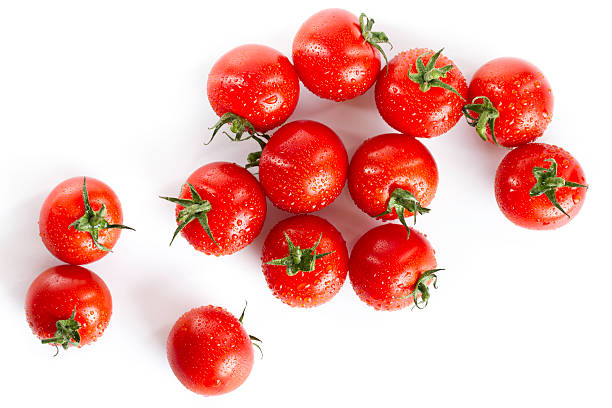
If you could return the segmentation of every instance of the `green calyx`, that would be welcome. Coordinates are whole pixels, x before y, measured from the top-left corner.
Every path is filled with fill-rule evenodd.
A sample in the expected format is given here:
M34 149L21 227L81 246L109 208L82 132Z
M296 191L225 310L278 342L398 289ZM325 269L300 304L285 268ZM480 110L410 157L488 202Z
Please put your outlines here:
M467 122L470 126L475 127L477 132L481 138L485 141L487 140L486 129L488 125L490 130L492 139L495 144L499 146L495 136L494 129L495 121L499 116L499 112L488 98L484 96L478 96L472 100L472 103L464 105L462 109L463 113L466 118ZM478 113L478 117L473 116L470 112ZM475 102L479 99L483 101L480 103Z
M263 352L262 347L261 347L263 343L260 339L255 336L251 335L249 335L249 339L251 340L253 346L254 346L259 350L262 360L263 358ZM242 325L245 313L248 303L249 302L245 301L245 305L241 314L238 320Z
M213 209L209 201L203 200L192 184L187 183L191 193L192 197L191 199L185 199L159 196L163 199L182 206L185 207L178 214L176 218L178 225L170 242L170 246L178 234L183 228L191 222L197 219L204 230L216 246L219 247L213 236L208 224L207 213Z
M78 331L81 327L80 323L75 320L76 310L76 306L75 306L71 315L67 320L58 320L56 323L56 331L53 338L45 339L41 340L42 344L54 344L56 348L56 356L59 352L58 346L62 346L64 350L67 350L69 346L79 346L81 339Z
M558 210L568 217L570 217L557 201L556 194L557 188L564 187L579 187L588 188L588 186L564 180L563 178L557 176L557 164L554 158L544 160L552 163L548 169L537 166L533 168L533 174L536 179L536 183L529 192L530 197L535 197L544 194Z
M79 231L86 232L90 234L95 245L99 250L110 251L110 249L99 243L98 239L100 230L109 229L125 229L134 230L133 228L119 224L110 224L105 218L107 215L107 210L104 202L98 212L94 212L90 204L86 183L86 179L84 176L82 196L85 208L85 214L71 224L70 224L68 228L73 228Z
M454 66L450 64L440 68L435 67L436 62L443 50L441 49L433 55L425 66L422 60L423 57L430 53L425 53L419 56L416 61L416 66L417 72L415 73L410 72L409 77L412 81L418 84L422 92L426 92L433 87L440 87L452 92L463 100L465 100L458 92L455 88L438 79L441 78L446 78L448 72L454 68Z
M295 276L299 271L310 272L315 269L316 260L320 259L335 252L335 251L319 254L316 253L316 249L320 243L323 234L320 234L319 238L313 247L304 249L294 246L286 232L284 232L288 247L290 253L286 257L269 261L264 264L271 265L286 266L287 276Z
M211 138L205 145L211 143L215 136L224 125L229 124L230 130L234 135L233 136L226 132L223 132L229 139L235 142L240 142L245 140L252 139L258 143L260 147L260 151L251 153L248 156L245 168L257 167L259 164L259 159L264 148L270 136L264 133L257 132L252 124L247 120L233 113L228 112L221 116L218 122L212 127L209 129L214 129Z
M410 233L410 230L405 220L404 211L408 211L414 214L414 222L416 225L416 220L417 214L423 214L431 212L429 208L422 207L420 203L412 193L406 190L397 187L392 193L388 202L386 211L373 217L376 218L392 213L394 209L399 220L406 229L409 237Z
M427 306L430 296L430 292L427 284L430 280L434 280L432 284L435 289L437 289L437 277L436 273L445 269L434 269L423 272L417 281L414 289L411 293L406 296L399 297L401 298L408 298L412 297L414 300L414 306L419 309L423 309Z
M387 36L384 32L375 32L371 30L375 21L367 17L365 13L361 13L359 20L361 32L364 39L367 42L371 45L381 53L386 63L386 73L388 73L388 60L386 55L382 48L379 44L383 43L390 45L390 49L394 48L393 47Z

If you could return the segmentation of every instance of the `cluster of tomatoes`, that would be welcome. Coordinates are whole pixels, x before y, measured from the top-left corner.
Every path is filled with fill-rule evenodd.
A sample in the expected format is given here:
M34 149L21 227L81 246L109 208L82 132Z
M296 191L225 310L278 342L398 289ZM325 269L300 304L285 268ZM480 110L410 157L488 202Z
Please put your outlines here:
M440 51L418 48L401 52L388 62L381 46L390 42L385 33L372 31L374 21L363 14L358 18L345 10L331 9L316 13L301 26L293 42L293 63L278 51L262 45L243 45L224 54L210 70L207 89L210 104L221 120L214 126L213 138L227 125L230 129L223 133L234 141L254 140L260 149L250 154L244 167L226 161L205 164L188 177L177 197L161 197L176 204L176 228L172 241L179 233L197 250L213 256L231 255L249 245L259 235L266 217L266 197L278 208L297 215L282 220L269 232L262 250L262 269L269 288L278 299L293 307L317 307L336 295L348 277L359 298L377 310L394 310L412 305L422 309L429 302L429 288L436 285L438 270L433 248L423 234L408 226L409 218L428 213L437 188L438 172L434 157L418 139L443 135L464 117L483 140L514 149L500 162L495 181L495 194L501 210L514 224L533 229L559 228L580 210L586 193L585 177L577 161L560 147L532 142L543 134L553 115L553 96L547 80L533 64L514 58L497 58L480 67L469 84L454 63ZM124 228L119 200L109 187L94 179L73 178L58 185L44 203L39 221L42 240L53 254L68 265L48 269L33 282L27 294L26 311L31 328L44 342L58 346L83 345L95 340L107 326L112 307L109 290L98 276L78 265L92 262L109 253ZM206 395L230 392L249 376L258 339L244 331L242 320L215 306L191 309L177 320L169 335L167 345L168 362L177 377L189 390ZM327 125L307 120L285 123L296 107L300 92L299 81L320 98L342 101L355 98L375 86L376 105L382 118L399 133L380 134L363 142L350 161L341 139ZM350 253L339 230L327 220L311 214L335 201L348 180L349 193L357 207L374 218L401 222L384 224L364 233ZM247 169L258 166L258 181ZM382 70L380 53L387 63ZM271 136L265 133L280 126Z

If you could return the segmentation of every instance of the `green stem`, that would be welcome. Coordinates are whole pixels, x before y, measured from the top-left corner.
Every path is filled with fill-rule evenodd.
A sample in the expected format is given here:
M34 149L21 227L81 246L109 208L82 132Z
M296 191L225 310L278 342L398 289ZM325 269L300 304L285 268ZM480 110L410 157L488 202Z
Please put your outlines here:
M464 105L462 109L463 113L466 118L468 125L474 127L481 138L485 141L487 140L486 129L488 125L490 130L492 139L495 144L499 146L495 136L495 121L499 116L499 112L488 98L484 96L478 96L473 99L471 104ZM477 118L470 113L471 112L478 114ZM479 99L483 101L480 103L475 102Z
M109 251L111 250L98 242L99 231L106 229L125 229L134 230L133 228L119 224L111 224L106 220L107 212L105 204L101 202L101 208L96 212L94 212L90 204L86 183L86 178L84 177L83 183L82 196L85 208L85 214L71 224L70 224L68 228L73 228L76 230L89 233L96 247L101 250L105 251Z
M189 183L187 183L191 193L192 199L185 199L160 196L163 199L182 206L185 208L179 212L176 219L178 225L170 242L170 246L180 231L181 231L191 222L197 219L206 233L216 246L220 248L220 247L215 240L209 226L207 214L213 209L209 201L203 200L193 185Z
M367 42L371 45L381 53L385 61L386 65L386 71L385 75L388 74L389 69L387 56L382 48L379 44L390 44L390 49L394 49L387 35L383 32L375 32L371 30L375 21L367 17L365 13L361 13L359 20L361 32L364 39Z
M396 188L392 193L387 204L387 209L382 213L374 216L375 219L391 213L395 210L399 220L406 229L409 237L410 235L410 229L407 224L405 219L404 212L408 211L414 214L414 223L416 224L417 213L422 214L429 213L431 209L420 206L422 205L413 194L407 190Z
M444 48L433 54L425 66L421 58L431 53L427 52L419 56L416 61L416 73L409 72L409 78L414 82L418 84L422 92L426 92L433 87L440 87L449 91L455 94L463 100L465 99L455 88L439 79L440 78L446 78L448 72L454 68L454 66L450 64L439 68L434 67L436 63Z
M320 243L323 234L321 233L318 240L313 247L304 249L294 245L286 232L284 232L288 247L289 253L286 257L269 261L264 264L271 265L286 266L287 276L295 276L299 271L309 272L314 271L316 260L320 259L335 252L335 251L319 254L316 253L316 249Z
M552 163L548 169L535 166L532 171L536 181L529 193L530 197L535 197L544 194L556 208L569 218L570 216L560 205L556 197L556 189L563 187L569 187L578 188L576 187L588 188L588 186L565 180L561 177L557 177L557 164L554 158L544 160Z

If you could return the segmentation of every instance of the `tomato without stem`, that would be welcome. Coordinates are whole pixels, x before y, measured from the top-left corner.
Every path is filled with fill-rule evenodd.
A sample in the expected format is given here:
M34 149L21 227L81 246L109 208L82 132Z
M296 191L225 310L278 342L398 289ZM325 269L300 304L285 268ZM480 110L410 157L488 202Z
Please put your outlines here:
M400 134L383 134L366 140L357 150L350 162L348 181L349 191L354 202L361 210L373 217L378 217L383 220L397 219L400 214L403 225L406 225L403 217L410 217L417 213L422 214L430 211L426 207L434 198L438 183L438 171L434 158L426 147L413 137Z
M327 9L317 13L304 22L293 40L293 61L299 77L307 88L319 97L336 101L342 101L354 98L366 92L374 83L380 70L380 60L377 50L384 54L379 44L390 42L384 33L371 31L374 20L369 19L363 14L358 18L350 12L340 9Z
M178 198L160 197L176 204L176 219L178 226L172 239L179 233L196 249L209 255L219 256L233 254L250 244L260 232L264 222L267 210L265 196L257 180L245 169L233 163L223 162L213 162L201 167L191 174L182 188Z
M112 311L112 300L110 292L103 280L96 274L80 266L68 265L63 265L50 268L41 273L31 284L27 292L25 308L27 320L34 334L46 343L62 347L66 349L70 346L81 346L89 344L97 340L108 326Z
M239 140L243 133L265 132L283 124L293 112L297 104L299 96L299 79L289 59L276 50L262 45L250 44L237 47L224 55L214 64L208 76L207 91L209 101L213 109L221 119L215 127L215 134L223 124L231 124L231 129Z
M215 395L227 393L239 387L248 377L252 369L254 356L252 341L242 325L241 321L225 310L219 307L206 306L192 309L181 316L172 327L167 340L167 357L171 368L175 375L184 386L193 392L204 395Z
M346 151L339 137L329 127L314 121L296 121L284 125L275 132L263 149L259 162L259 177L263 190L274 205L283 210L294 213L307 213L319 210L333 202L339 195L345 183L348 169L348 160Z
M394 129L411 136L429 138L441 135L451 129L462 116L462 109L467 93L467 84L463 75L450 59L429 49L419 48L403 52L395 56L388 64L388 73L384 69L380 72L375 90L375 97L378 110L384 120Z
M541 136L552 119L553 111L553 96L551 88L547 80L538 68L526 61L516 58L505 57L492 60L477 70L472 79L468 91L468 99L470 103L463 108L468 119L468 123L475 127L482 139L507 147L513 147L530 142Z
M320 305L328 301L336 295L341 288L346 278L348 269L348 253L344 239L338 230L328 222L320 217L309 215L299 215L281 221L271 230L266 239L263 247L262 262L262 269L268 285L275 296L288 305L295 307L311 307Z
M115 245L120 235L121 229L132 229L121 224L123 220L122 209L118 197L110 187L102 182L93 178L74 177L64 181L54 188L45 200L41 209L39 219L39 229L42 240L47 249L59 259L67 263L76 265L91 263L105 256Z
M405 227L397 224L386 224L370 230L363 235L355 245L351 253L349 264L349 275L352 286L361 300L378 310L394 310L403 308L413 304L420 308L424 307L429 299L429 292L428 283L437 281L435 252L424 235L412 229L407 240Z
M584 202L586 194L586 182L584 173L578 162L566 151L556 146L539 143L529 143L512 150L504 158L498 167L495 179L495 194L499 207L504 215L515 224L530 229L556 229L566 224L578 213Z

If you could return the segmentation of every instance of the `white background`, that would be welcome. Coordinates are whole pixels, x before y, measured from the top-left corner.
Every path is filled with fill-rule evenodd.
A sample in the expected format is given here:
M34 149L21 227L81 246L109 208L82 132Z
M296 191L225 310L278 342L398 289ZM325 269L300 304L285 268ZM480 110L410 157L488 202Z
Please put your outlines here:
M437 253L440 283L425 311L377 312L358 300L348 282L332 302L313 310L292 309L271 296L259 266L261 246L268 230L287 214L270 207L263 233L248 248L230 257L214 258L196 252L181 238L168 248L174 227L174 206L156 197L175 194L190 172L209 161L224 160L242 163L255 144L231 144L221 137L206 148L203 144L216 117L207 102L205 84L209 68L224 52L244 43L263 43L290 55L293 36L303 20L331 3L312 0L297 3L150 1L1 2L0 11L0 230L1 397L4 406L127 406L279 406L427 406L431 407L610 406L610 315L610 176L610 82L609 22L604 11L586 1L566 6L529 1L497 2L335 2L356 14L366 11L389 36L395 47L389 55L414 47L442 48L469 79L479 66L497 56L518 56L537 64L549 79L555 96L554 118L541 141L563 146L581 162L591 187L581 213L567 226L552 232L529 231L512 225L498 210L493 193L494 172L506 151L484 142L463 121L447 134L425 142L439 165L440 185L430 214L420 217L417 228L427 234ZM112 290L114 309L109 328L97 343L52 357L54 349L40 345L27 326L23 305L28 284L43 270L60 263L46 251L38 236L38 210L49 191L63 179L85 175L98 178L111 185L122 201L125 222L138 232L124 231L113 253L88 267L101 276ZM257 360L248 381L232 394L205 399L186 390L174 377L166 360L165 339L173 322L191 307L215 303L238 315L246 298L249 302L245 323L248 331L264 340L265 359ZM351 156L362 140L391 130L377 114L372 91L342 104L321 100L304 89L292 119L313 119L324 123L338 132ZM354 207L346 189L337 201L319 213L341 230L350 248L366 230L379 224Z

